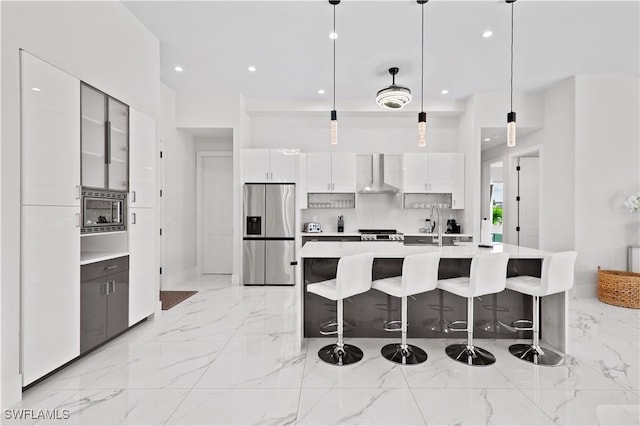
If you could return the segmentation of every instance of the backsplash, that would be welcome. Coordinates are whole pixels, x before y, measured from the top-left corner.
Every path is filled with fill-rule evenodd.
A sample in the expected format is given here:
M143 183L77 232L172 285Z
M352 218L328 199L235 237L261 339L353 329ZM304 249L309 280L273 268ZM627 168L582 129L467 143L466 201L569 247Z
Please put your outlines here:
M401 194L358 194L356 208L302 209L301 222L319 222L324 232L336 232L338 216L343 214L345 223L344 232L355 232L359 229L368 228L391 228L403 233L418 233L420 228L425 228L425 219L429 218L431 209L401 209ZM464 211L447 209L441 209L443 224L443 232L446 232L446 219L453 218L460 222ZM467 232L463 224L462 233Z

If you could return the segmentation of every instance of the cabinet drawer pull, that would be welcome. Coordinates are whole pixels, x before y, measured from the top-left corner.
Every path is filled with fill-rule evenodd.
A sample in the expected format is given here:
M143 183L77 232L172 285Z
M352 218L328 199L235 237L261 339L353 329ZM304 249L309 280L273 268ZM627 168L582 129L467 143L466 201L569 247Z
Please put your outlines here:
M106 267L105 266L104 270L112 270L118 267L118 265L114 265Z
M130 199L132 203L135 202L136 202L136 191L131 191L131 197Z
M137 222L137 218L136 213L132 213L131 216L131 224L136 224Z

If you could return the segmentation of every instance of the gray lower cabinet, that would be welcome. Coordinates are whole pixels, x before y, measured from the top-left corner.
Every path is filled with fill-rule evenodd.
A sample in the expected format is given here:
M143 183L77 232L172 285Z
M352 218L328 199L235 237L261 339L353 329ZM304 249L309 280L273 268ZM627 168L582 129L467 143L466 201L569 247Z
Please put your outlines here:
M361 236L304 236L302 238L302 246L307 242L342 242L357 241L361 241Z
M115 259L83 265L81 269L81 280L80 353L84 353L127 329L128 325L129 295L128 256Z

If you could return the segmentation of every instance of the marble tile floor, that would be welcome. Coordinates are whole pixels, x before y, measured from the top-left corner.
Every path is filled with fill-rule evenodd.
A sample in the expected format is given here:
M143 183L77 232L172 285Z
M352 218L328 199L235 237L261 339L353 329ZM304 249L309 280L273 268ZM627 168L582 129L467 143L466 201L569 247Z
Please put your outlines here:
M328 339L298 339L294 288L230 286L228 277L205 276L186 283L181 287L199 289L199 293L152 321L144 323L25 392L21 404L13 408L69 410L68 420L8 421L3 414L1 424L129 425L148 424L190 425L279 424L323 425L328 424L487 424L640 425L640 311L609 306L590 298L571 301L571 354L563 366L555 368L536 367L513 358L507 350L511 340L480 340L477 344L495 353L498 363L489 367L471 368L448 359L444 352L448 339L415 339L411 342L427 350L430 359L418 366L397 366L380 357L380 347L396 339L351 339L366 355L360 363L337 369L318 360L317 351Z

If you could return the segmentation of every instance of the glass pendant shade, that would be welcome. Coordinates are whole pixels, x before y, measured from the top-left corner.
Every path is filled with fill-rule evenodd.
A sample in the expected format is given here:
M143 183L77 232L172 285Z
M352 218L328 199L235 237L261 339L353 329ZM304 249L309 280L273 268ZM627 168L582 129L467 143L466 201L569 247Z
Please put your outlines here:
M330 144L332 145L336 145L338 144L337 133L337 126L338 128L337 119L337 111L333 110L331 111L330 132Z
M507 116L507 146L512 147L516 146L516 112L510 112Z
M420 112L419 114L418 125L418 147L425 147L426 145L426 113L424 112Z

